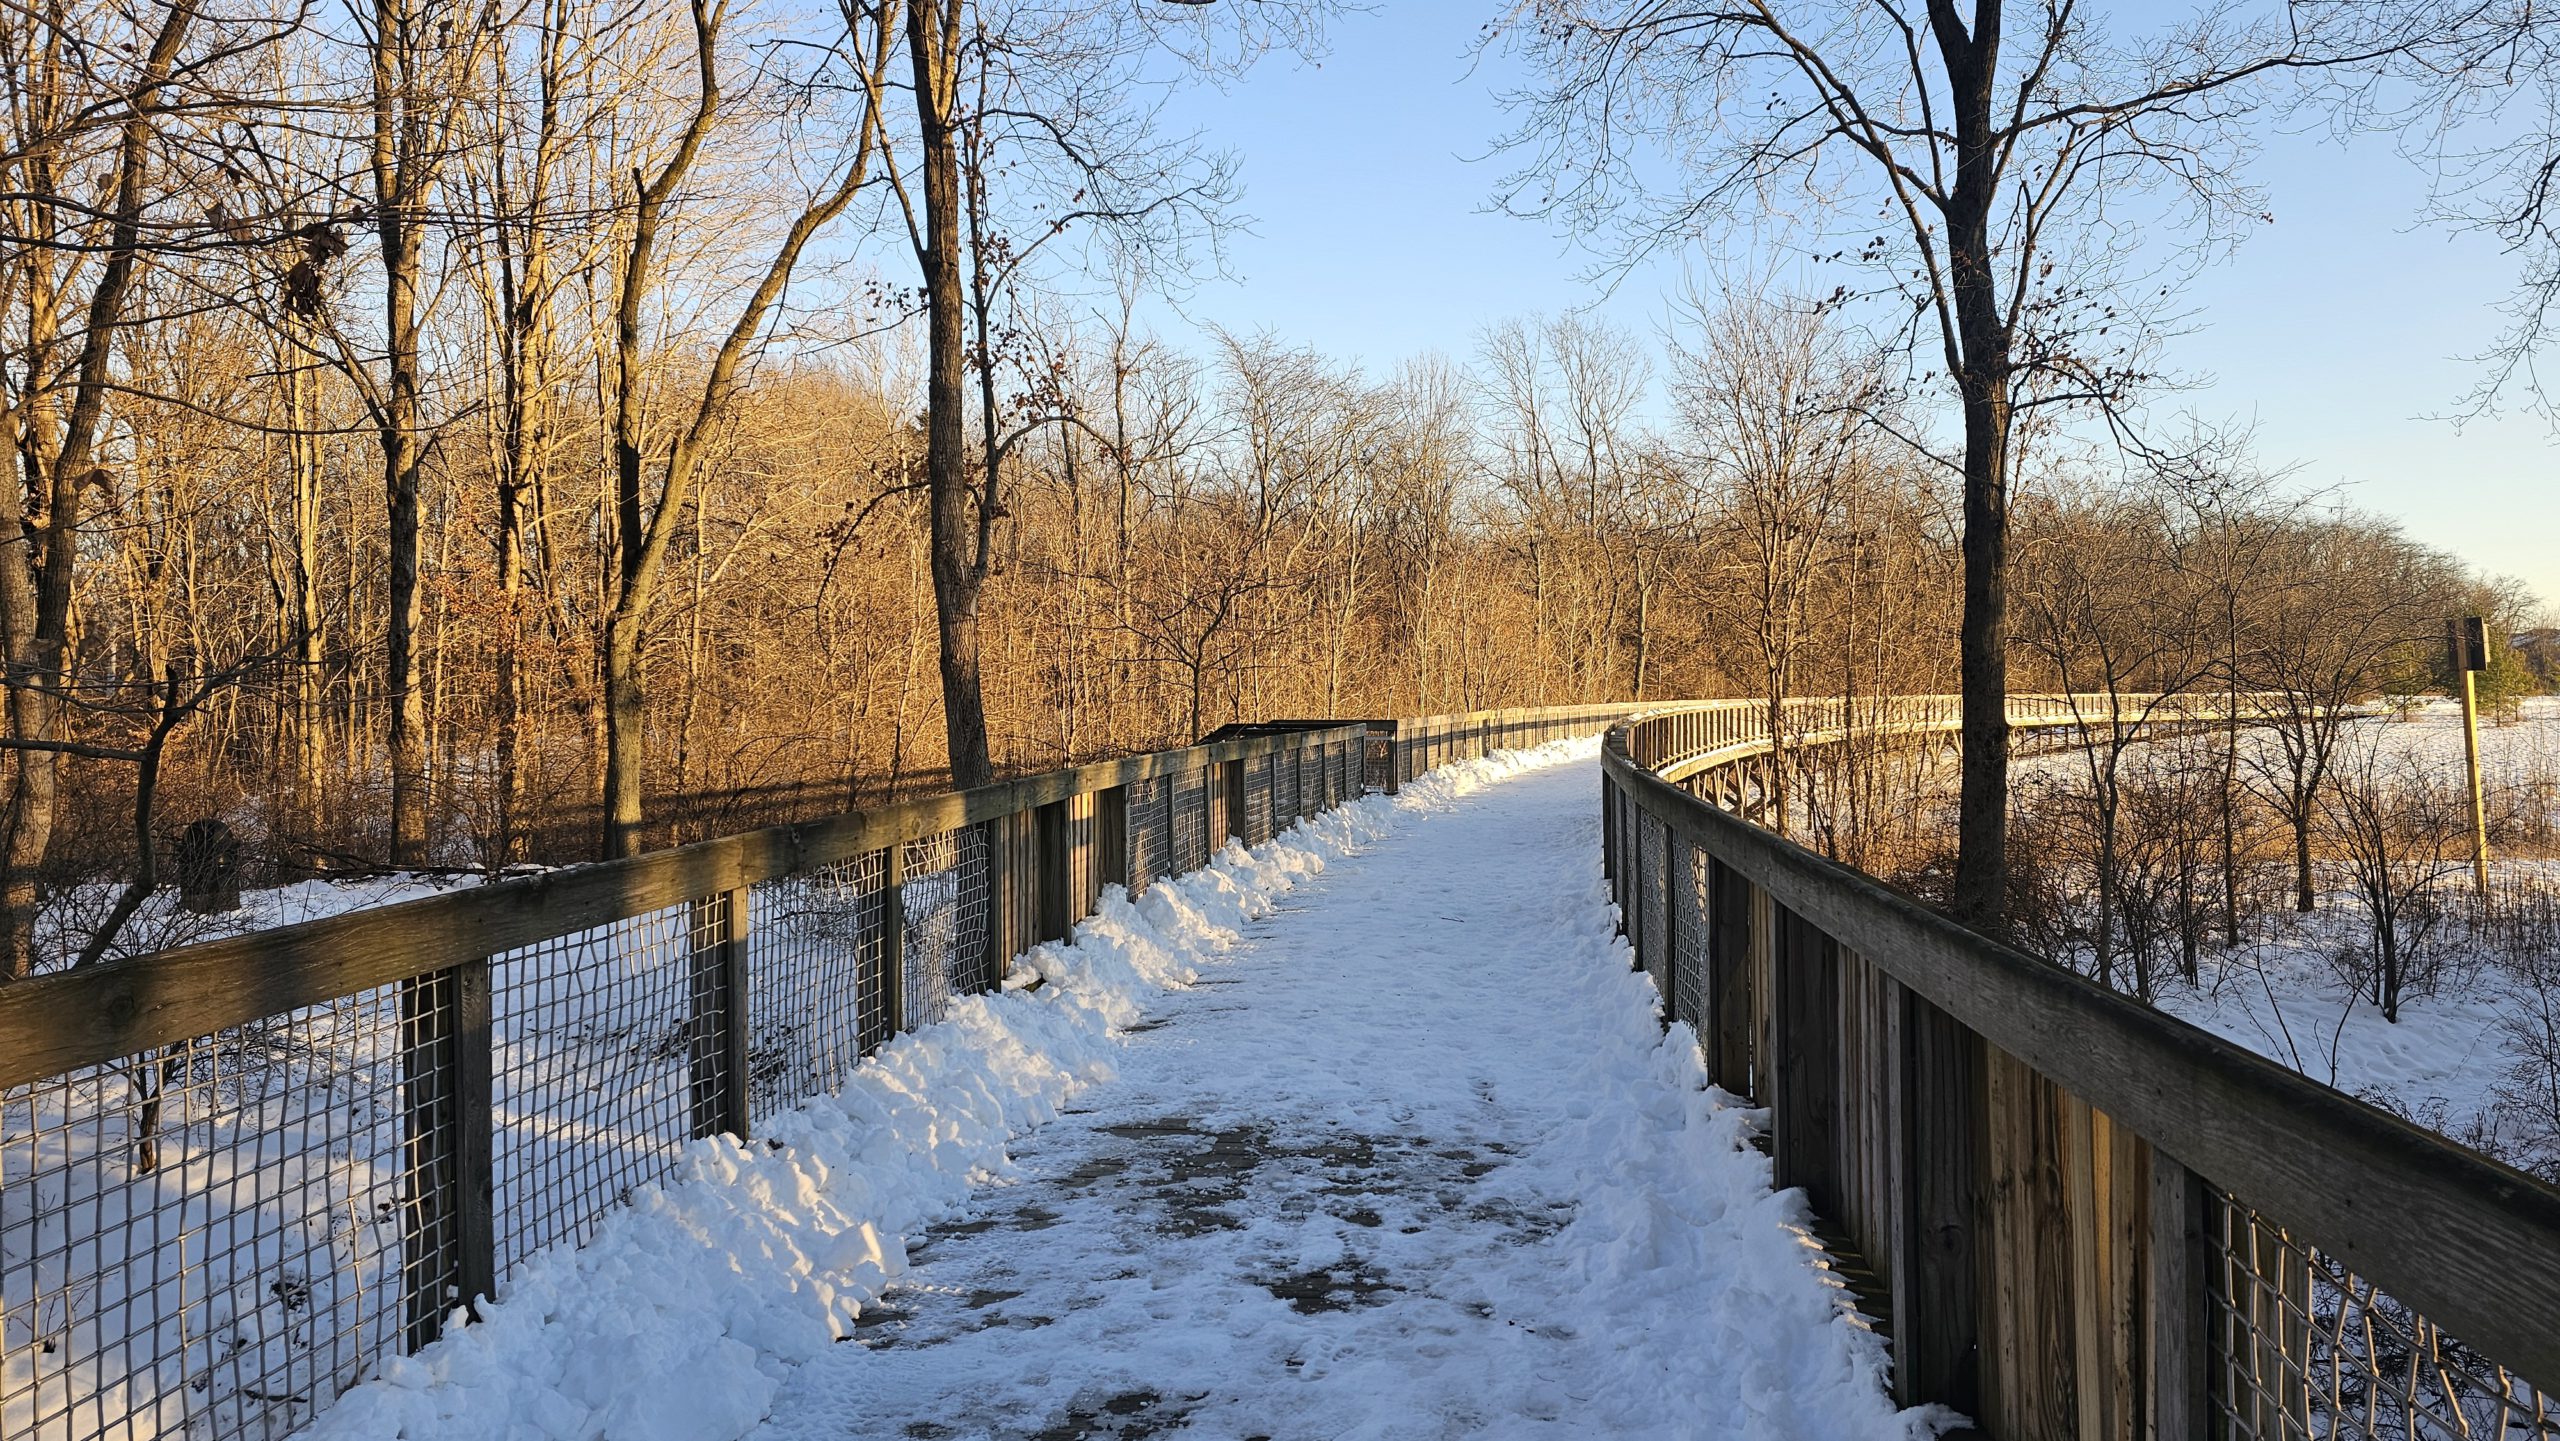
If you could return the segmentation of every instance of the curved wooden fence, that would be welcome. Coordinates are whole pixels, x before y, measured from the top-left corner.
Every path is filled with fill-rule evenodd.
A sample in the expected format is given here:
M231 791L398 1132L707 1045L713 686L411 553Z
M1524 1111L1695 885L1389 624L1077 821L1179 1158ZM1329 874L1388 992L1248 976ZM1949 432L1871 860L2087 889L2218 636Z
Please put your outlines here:
M1956 923L1734 814L1771 742L1757 704L1721 703L1658 710L1611 729L1604 747L1605 866L1640 963L1660 985L1668 1019L1692 1024L1716 1082L1767 1107L1777 1183L1803 1188L1892 1346L1898 1396L1953 1405L1997 1438L2556 1438L2560 1416L2543 1389L2560 1387L2560 1191ZM1951 698L1888 701L1853 718L1815 702L1789 713L1795 739L1952 729ZM2149 697L2016 699L2012 723L2032 727L2110 725L2119 714L2208 721L2211 706L2161 708Z
M937 1018L950 997L999 985L1014 954L1068 933L1112 882L1132 890L1203 865L1230 836L1249 844L1361 794L1373 765L1392 783L1458 756L1600 731L1630 706L1500 711L1403 723L1318 724L1156 753L504 882L0 986L0 1436L9 1441L283 1438L387 1360L432 1340L544 1245L581 1241L700 1136L751 1136L758 1120L827 1090L897 1032Z

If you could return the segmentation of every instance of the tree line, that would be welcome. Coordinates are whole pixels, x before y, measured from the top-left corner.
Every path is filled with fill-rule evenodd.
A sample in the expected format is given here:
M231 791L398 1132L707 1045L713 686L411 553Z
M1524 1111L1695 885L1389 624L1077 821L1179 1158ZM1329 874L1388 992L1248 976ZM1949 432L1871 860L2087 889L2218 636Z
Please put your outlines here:
M1230 77L1273 49L1311 51L1329 17L1321 0L1251 6L844 0L204 0L22 6L1 17L0 424L22 483L0 487L0 669L6 678L0 973L104 952L95 930L70 935L45 914L83 885L146 893L187 821L220 815L286 874L380 865L491 868L624 853L677 834L677 799L788 791L788 803L833 806L1185 740L1228 720L1726 693L1967 692L1967 845L1993 786L2005 818L2006 730L1979 703L2010 684L2104 665L2149 685L2189 661L2112 652L2097 619L2020 617L2016 576L2131 543L2097 463L2037 417L2127 401L2148 373L2110 329L2104 267L2059 246L2095 213L2060 205L2113 166L2162 163L2200 104L2284 66L2162 51L2100 119L2049 93L2007 125L2004 163L2048 166L2053 186L1977 167L1972 90L1945 132L1836 130L1893 175L1895 145L1952 145L1954 238L1917 273L1946 367L1912 366L1868 304L1884 293L1758 294L1688 306L1659 346L1583 318L1523 319L1491 327L1464 356L1371 375L1273 335L1174 345L1139 317L1215 249L1237 182L1232 158L1161 123L1156 97L1185 78ZM2207 455L2129 448L2178 499L2145 501L2165 543L2273 504ZM2437 606L2456 568L2372 522L2295 508L2286 542L2381 533L2411 614ZM2226 600L2214 646L2235 677L2284 586ZM2286 41L2343 67L2383 52L2352 16ZM1563 138L1582 122L1561 97L1524 98L1525 134ZM2095 83L2069 7L2046 12L2042 43ZM1961 440L1936 445L1932 387L1953 383ZM1580 11L1538 32L1564 48L1542 58L1569 80ZM1890 265L1907 248L1882 236L1842 264ZM1906 197L1912 246L1950 233ZM1977 284L1983 267L2034 278L2013 293ZM1945 40L1987 85L1992 57Z

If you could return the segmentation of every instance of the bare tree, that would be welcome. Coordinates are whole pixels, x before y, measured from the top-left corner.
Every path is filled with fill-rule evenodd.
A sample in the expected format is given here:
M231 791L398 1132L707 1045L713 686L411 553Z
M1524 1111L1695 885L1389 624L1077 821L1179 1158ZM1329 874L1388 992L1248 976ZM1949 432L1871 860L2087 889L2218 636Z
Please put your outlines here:
M1589 0L1523 0L1493 36L1528 53L1543 80L1514 100L1524 122L1509 141L1527 160L1502 197L1514 209L1620 235L1630 256L1747 226L1776 226L1817 259L1855 267L1842 296L1873 297L1901 342L1926 355L1960 410L1965 604L1960 635L1964 762L1953 910L1978 925L1999 921L2007 796L2008 513L2014 424L2032 407L2119 407L2144 379L2141 357L2164 276L2133 259L2124 224L2142 213L2149 242L2181 232L2209 245L2260 207L2237 173L2252 114L2281 76L2370 59L2390 46L2359 13L2303 19L2274 5L2255 15L2218 7L2135 36L2078 3L1931 0L1917 12L1885 0L1753 0L1706 12Z
M1231 12L1228 7L1180 6L1168 11L1100 4L1018 9L977 0L911 0L904 17L914 116L910 160L892 152L889 166L917 266L927 335L925 479L948 757L954 784L967 788L992 781L980 629L982 597L995 559L995 529L1007 512L1001 467L1015 440L1053 422L1036 412L1006 436L995 384L1006 350L995 343L997 313L1032 277L1030 262L1061 236L1091 234L1114 246L1179 255L1188 237L1219 222L1231 193L1230 163L1186 137L1166 137L1138 96L1141 70L1156 65L1232 73L1274 42L1309 44L1325 0L1302 0ZM967 418L974 388L980 433L973 457Z
M1769 762L1771 817L1781 835L1789 828L1787 703L1795 693L1798 662L1809 640L1820 575L1842 547L1846 524L1872 469L1866 416L1883 401L1884 386L1874 368L1853 356L1827 309L1813 303L1745 293L1714 309L1693 299L1696 339L1675 352L1674 396L1710 519L1714 563L1683 568L1684 587L1695 602L1724 617L1749 654L1775 748Z
M855 112L845 130L849 140L794 214L707 363L693 403L677 412L653 506L645 494L643 317L655 286L663 225L723 115L722 50L729 0L691 0L696 88L693 108L664 160L640 182L621 253L613 348L614 547L618 565L610 591L603 660L606 720L606 852L610 857L637 853L647 717L642 675L644 632L670 543L688 506L705 450L741 383L741 374L810 242L842 213L869 181L897 15L895 1L872 7L846 6L845 62L856 76Z
M2149 908L2122 904L2131 891L2125 827L2129 758L2158 738L2163 714L2176 715L2180 703L2219 663L2188 559L2194 536L2159 493L2107 490L2069 505L2039 505L2020 562L2018 638L2080 723L2073 760L2080 770L2094 843L2090 863L2097 883L2092 956L2096 980L2114 988L2121 925ZM2146 946L2131 989L2148 999L2152 978Z
M2422 981L2427 942L2441 914L2435 893L2436 884L2464 869L2465 803L2454 787L2410 756L2387 761L2382 744L2368 739L2351 743L2339 757L2335 783L2319 792L2319 806L2324 830L2366 915L2370 945L2362 978L2370 998L2387 1021L2397 1023L2404 998L2414 982Z
M0 369L0 438L9 446L9 480L0 483L0 662L5 664L11 762L4 837L0 837L0 923L7 930L0 979L26 976L34 964L34 916L42 863L53 832L71 676L73 616L85 505L94 488L113 478L104 468L117 363L145 255L163 243L145 221L173 178L163 120L192 94L182 82L197 6L178 0L138 33L85 35L65 28L60 12L15 11L0 20L13 107L7 177L10 241L0 249L0 288L20 319L6 347L14 363ZM103 171L104 185L91 188L92 165Z
M2250 606L2241 662L2271 743L2251 749L2248 759L2256 784L2292 831L2296 908L2307 913L2315 904L2312 845L2323 795L2358 707L2378 694L2393 671L2406 663L2411 650L2431 643L2445 611L2441 559L2410 543L2389 526L2339 514L2316 523L2291 523L2260 539L2280 555L2271 577Z

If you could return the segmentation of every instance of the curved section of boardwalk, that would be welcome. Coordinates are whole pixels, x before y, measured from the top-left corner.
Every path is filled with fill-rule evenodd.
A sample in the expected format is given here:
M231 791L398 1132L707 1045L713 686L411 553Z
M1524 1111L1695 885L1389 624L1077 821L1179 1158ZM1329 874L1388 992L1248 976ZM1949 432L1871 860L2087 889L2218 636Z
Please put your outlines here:
M856 1335L787 1378L759 1438L975 1438L1616 1436L1897 1437L1923 1429L1884 1400L1882 1342L1858 1327L1801 1230L1797 1198L1774 1196L1740 1113L1713 1104L1684 1038L1664 1044L1645 983L1610 936L1588 760L1536 769L1412 817L1368 853L1335 860L1249 929L1242 943L1134 1029L1116 1079L1079 1095L1073 1111L1016 1146L1021 1169L916 1248L910 1275L863 1316Z

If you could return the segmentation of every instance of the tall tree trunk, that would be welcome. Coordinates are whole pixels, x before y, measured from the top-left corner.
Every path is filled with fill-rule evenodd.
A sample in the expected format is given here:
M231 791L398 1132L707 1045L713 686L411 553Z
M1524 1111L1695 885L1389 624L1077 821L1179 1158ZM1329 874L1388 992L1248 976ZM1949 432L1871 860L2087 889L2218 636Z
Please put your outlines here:
M426 127L418 111L431 98L414 92L419 77L409 72L426 42L413 33L422 20L403 0L378 0L373 17L372 162L377 233L384 272L385 380L376 418L383 458L388 530L389 589L385 638L385 676L391 795L391 859L395 865L419 865L427 860L429 807L423 689L418 682L420 486L422 462L419 310L425 204L435 158L427 153Z
M317 573L320 562L321 494L323 482L318 424L311 398L316 380L301 347L295 346L287 378L292 434L289 440L293 488L291 520L294 534L290 652L294 659L292 769L296 822L315 838L322 831L324 756L322 623Z
M1973 35L1966 37L1948 7L1932 4L1956 115L1958 173L1947 204L1948 257L1958 353L1949 358L1961 389L1964 432L1963 535L1963 602L1960 628L1961 760L1957 861L1951 897L1951 913L1971 925L1996 930L2005 922L2009 728L2006 718L2007 496L2011 410L2009 333L1997 297L1990 223L2001 161L1992 124L2000 22L2000 0L1977 0Z
M973 507L964 423L967 389L958 135L952 120L956 98L957 0L910 5L907 18L919 127L925 229L919 258L928 310L927 439L930 551L951 784L964 790L994 780L983 693L979 620L992 496Z

